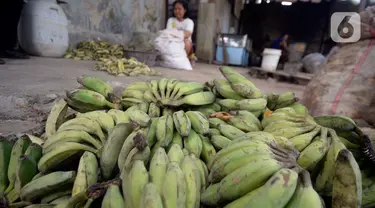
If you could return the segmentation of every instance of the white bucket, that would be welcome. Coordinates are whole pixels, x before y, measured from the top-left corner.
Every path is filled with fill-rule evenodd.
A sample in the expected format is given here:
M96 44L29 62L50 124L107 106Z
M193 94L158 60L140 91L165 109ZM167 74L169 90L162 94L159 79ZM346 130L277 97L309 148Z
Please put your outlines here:
M265 48L262 55L263 55L262 64L261 63L261 68L268 71L275 71L277 68L282 51L278 49Z

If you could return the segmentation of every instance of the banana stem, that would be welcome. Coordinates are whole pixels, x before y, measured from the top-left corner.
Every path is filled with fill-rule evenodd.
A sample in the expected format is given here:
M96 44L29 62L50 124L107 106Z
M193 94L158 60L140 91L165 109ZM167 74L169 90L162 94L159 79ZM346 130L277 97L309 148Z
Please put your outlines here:
M312 184L309 172L306 170L304 170L300 173L301 177L301 181L303 186L306 187L312 186Z
M6 196L8 200L9 203L13 203L14 202L19 198L19 194L17 190L15 189L13 189L13 190L9 192Z

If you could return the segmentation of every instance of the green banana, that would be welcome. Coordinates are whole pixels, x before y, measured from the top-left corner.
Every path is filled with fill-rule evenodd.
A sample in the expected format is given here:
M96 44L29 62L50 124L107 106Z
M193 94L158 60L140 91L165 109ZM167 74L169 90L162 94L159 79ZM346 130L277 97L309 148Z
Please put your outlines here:
M138 90L143 92L146 91L150 90L150 86L149 83L145 82L134 82L130 84L126 87L126 90Z
M262 186L248 193L242 197L236 200L225 206L225 208L250 207L262 207L283 208L288 202L292 197L296 189L298 181L298 173L293 170L284 168L279 170L269 178L267 182Z
M235 140L240 137L246 134L245 133L245 132L231 125L227 124L219 124L217 127L217 129L219 129L222 135L226 137L231 140Z
M87 189L92 185L94 185L98 180L98 162L95 155L93 153L89 152L86 151L81 157L80 159L76 177L73 185L72 192L72 196L74 196Z
M156 185L157 193L162 194L163 187L164 181L164 177L166 173L169 161L168 155L166 153L164 149L165 148L158 148L152 158L150 164L149 172L150 178L150 182L151 182Z
M320 125L329 128L331 128L337 131L354 131L357 126L355 122L351 119L347 117L343 116L339 116L335 115L336 116L322 116L314 117L315 122L316 122Z
M183 140L181 135L176 131L175 130L172 141L169 146L168 150L171 149L169 148L175 144L178 144L182 149L183 145Z
M255 111L262 110L266 107L267 103L267 100L263 98L259 98L255 99L247 99L239 100L236 104L236 108L240 110Z
M196 133L200 134L205 135L205 136L209 134L209 122L207 118L201 113L198 111L187 111L186 114L189 119L191 122L191 127Z
M20 137L15 143L12 148L11 154L8 166L8 170L7 174L9 183L8 187L5 189L4 193L6 194L13 190L15 185L17 173L17 170L18 164L20 160L19 159L25 152L28 148L31 143L31 141L26 137Z
M74 181L76 175L76 171L65 171L67 172L57 171L59 172L54 172L41 177L37 179L30 182L23 187L20 192L20 196L21 200L26 201L32 201L47 194L48 193L50 193L55 190L66 184L71 183Z
M184 157L184 154L181 146L177 144L173 144L169 150L167 155L168 155L169 160L170 162L174 162L178 164L180 164L182 161Z
M216 206L220 205L222 201L221 201L220 197L217 193L219 188L220 188L220 183L216 183L209 185L205 191L203 192L202 193L200 199L202 204L209 206L215 207Z
M206 137L202 135L200 135L200 137L202 141L202 148L201 157L205 163L210 163L212 161L216 154L216 152L215 148L213 144L211 144L210 140Z
M124 200L120 191L120 189L119 185L114 184L110 184L104 196L101 207L104 208L124 208L125 206Z
M131 90L125 89L122 93L122 98L134 98L139 100L143 100L144 92L140 90Z
M200 156L202 152L202 141L199 135L193 130L191 130L189 135L188 137L184 139L184 146L190 153L194 153L197 157L201 157Z
M201 91L203 92L199 92L192 94L187 95L177 100L173 100L167 103L169 104L167 105L174 106L188 105L197 106L211 104L215 102L216 96L212 92L206 91Z
M155 118L160 117L161 113L160 107L158 106L154 103L150 103L149 105L148 114L151 118Z
M173 121L173 117L171 115L167 115L158 118L157 126L156 135L157 140L161 142L161 146L163 147L167 147L169 145L173 138L174 125Z
M275 136L282 136L288 139L292 138L301 134L303 134L309 132L315 128L317 126L313 125L305 125L307 126L297 127L289 127L282 129L278 129L274 131L268 133L272 133Z
M138 110L132 110L134 111L129 111L125 112L129 115L131 121L132 121L138 124L143 127L148 127L151 121L150 117L145 112Z
M89 90L85 89L75 89L77 90L67 91L66 94L67 98L71 99L71 100L80 102L80 103L89 105L104 109L109 108L116 108L115 104L112 103L107 100L106 99L103 95L94 91Z
M123 165L123 170L128 171L130 170L134 163L134 161L139 160L143 161L146 166L148 165L149 160L151 153L151 151L149 147L148 146L142 150L140 150L137 148L136 147L132 149L129 153L128 157L127 157L125 162Z
M0 193L4 192L6 188L7 188L9 184L8 173L8 168L10 161L12 150L13 144L4 138L0 137L0 169L3 171L0 171ZM14 164L13 167L11 168L14 168Z
M214 128L210 128L209 131L210 138L211 137L214 135L221 135L221 133L218 129Z
M221 99L223 100L219 100L218 102L222 107L227 109L230 110L238 110L238 105L237 107L238 100L232 99Z
M111 109L106 113L112 117L116 125L120 123L128 123L130 122L130 118L129 115L124 112L125 111L115 109Z
M178 89L178 91L175 95L174 92L175 92L174 90L171 96L172 99L177 100L181 98L182 96L186 96L189 95L203 91L204 87L204 85L200 83L196 82L181 82L177 84L176 83L175 89Z
M221 124L225 124L223 125L227 124L226 122L218 118L210 118L208 119L210 128L214 128L217 129L218 125Z
M159 100L160 102L161 98L161 97L159 93L158 81L156 80L151 80L150 83L151 87L151 91L153 95L156 99L157 100Z
M232 89L237 93L243 97L249 99L253 99L262 98L263 96L263 94L258 88L246 85L247 84L237 83L235 84L231 84Z
M321 127L320 126L316 126L315 129L310 132L305 133L291 138L289 139L295 148L299 151L301 151L305 149L311 142L317 134L321 131Z
M47 204L57 199L65 196L69 196L70 197L72 192L71 188L69 185L69 189L64 190L55 192L53 193L51 193L47 195L41 199L41 204Z
M201 184L200 173L198 168L193 160L190 156L185 156L180 166L185 176L186 184L186 207L195 207L195 208L199 207L200 201L200 194Z
M157 140L156 135L157 128L158 118L151 118L151 123L149 128L148 129L148 130L146 138L147 142L150 147L154 145L155 144Z
M186 205L186 196L187 182L184 174L179 166L179 164L175 162L171 162L168 166L164 177L164 181L169 181L164 183L163 188L162 195L162 199L164 203L164 207L170 208L179 207L185 207Z
M350 151L346 149L344 149L339 152L336 160L335 165L333 176L332 197L332 207L362 207L362 181L360 169L354 157Z
M217 150L220 150L224 148L230 143L233 141L229 139L228 138L221 135L214 135L212 136L211 137L211 142Z
M171 97L171 94L175 87L179 82L178 80L171 78L173 79L169 79L167 83L167 87L165 95L165 98L168 99Z
M152 183L147 183L149 184L146 184L142 192L141 198L140 201L139 208L164 208L161 197L157 190L156 186Z
M47 138L51 137L54 133L55 134L59 126L62 122L67 113L68 109L68 106L65 100L62 99L60 100L54 104L47 118L45 129L45 131Z
M174 125L178 133L183 137L187 137L189 134L192 126L191 123L191 119L189 119L188 115L182 110L178 111L173 113L173 117Z
M145 186L149 181L149 173L148 173L143 161L137 159L134 163L132 168L129 174L128 183L129 181L129 186L127 187L125 192L127 193L126 203L129 203L130 207L139 207L141 197L143 189Z
M75 118L71 120L67 121L60 126L57 131L58 132L66 131L71 130L82 130L87 132L88 133L97 135L102 142L103 144L106 140L106 139L105 135L102 130L98 122L95 121L87 118L82 118L84 117L80 118Z
M107 98L108 98L111 93L112 95L114 91L112 87L106 82L100 79L95 77L86 76L82 76L77 78L77 82L83 86L87 89L94 91L98 93L99 93Z
M240 100L244 99L245 98L233 90L230 84L227 80L217 79L215 79L214 82L215 88L219 94L223 97L227 99Z
M115 127L109 136L107 141L105 144L101 153L100 160L100 166L102 173L103 178L108 179L112 176L114 170L122 147L126 139L131 133L133 131L133 127L132 125L128 123L129 124L123 123L125 124L119 124L115 126Z
M107 113L103 111L93 111L91 112L83 113L79 113L75 116L78 117L83 117L91 119L97 122L101 127L104 130L108 133L109 132L114 128L115 123L112 117Z

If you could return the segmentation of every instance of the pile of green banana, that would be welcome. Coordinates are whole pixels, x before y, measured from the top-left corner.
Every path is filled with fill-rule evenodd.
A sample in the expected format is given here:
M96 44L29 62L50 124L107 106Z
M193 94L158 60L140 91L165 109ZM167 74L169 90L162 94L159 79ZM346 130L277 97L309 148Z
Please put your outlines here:
M92 60L99 61L103 58L108 58L112 57L119 58L123 58L124 56L124 47L118 44L112 44L108 42L104 41L97 41L91 40L89 41L82 41L74 48L70 47L64 56L64 58L68 58L76 60Z
M113 88L104 81L94 77L82 76L77 80L83 87L67 92L66 97L55 103L47 119L44 134L40 136L22 135L14 144L3 138L0 139L0 207L46 207L69 208L82 207L141 208L184 207L188 208L211 207L270 207L274 208L324 207L329 204L332 208L351 207L362 207L369 208L375 206L375 176L370 165L374 163L373 149L367 138L350 118L339 116L326 116L312 117L304 105L298 104L294 93L289 92L279 95L272 93L265 95L241 74L227 67L222 67L221 72L227 80L216 80L204 84L167 78L145 82L130 83L120 96L114 95Z
M161 72L158 72L151 69L145 64L136 60L136 59L132 57L128 59L124 58L110 57L106 58L100 58L99 62L95 64L94 70L101 71L107 71L109 74L117 76L135 76L142 75L157 76L161 76Z
M119 76L136 76L140 75L161 76L161 73L150 69L147 65L143 63L138 61L133 57L128 59L124 58L124 49L122 45L116 44L112 44L108 42L104 41L83 41L77 44L76 48L70 48L63 57L75 60L91 60L100 61L95 65L94 70L102 71L106 71L112 75Z

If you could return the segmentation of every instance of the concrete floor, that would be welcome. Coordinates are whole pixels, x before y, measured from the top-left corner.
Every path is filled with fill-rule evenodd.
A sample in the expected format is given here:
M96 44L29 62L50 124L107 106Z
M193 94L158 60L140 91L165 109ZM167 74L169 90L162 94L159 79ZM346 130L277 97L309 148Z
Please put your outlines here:
M146 76L130 77L115 77L110 75L105 72L92 71L95 62L91 61L77 61L65 59L39 58L33 57L28 60L7 60L6 65L0 65L0 134L8 134L12 132L22 132L33 128L39 126L52 104L56 97L63 96L65 90L71 90L79 86L75 79L82 75L96 76L108 81L115 87L122 89L131 82L158 79L159 77ZM152 68L163 73L163 77L174 77L182 80L203 82L217 78L222 78L218 66L200 63L196 63L193 71L175 70L158 67ZM294 91L298 97L302 95L304 86L283 83L279 83L273 80L262 80L249 77L247 71L250 69L240 68L235 68L250 79L260 89L265 92L275 92L280 93L288 91Z

